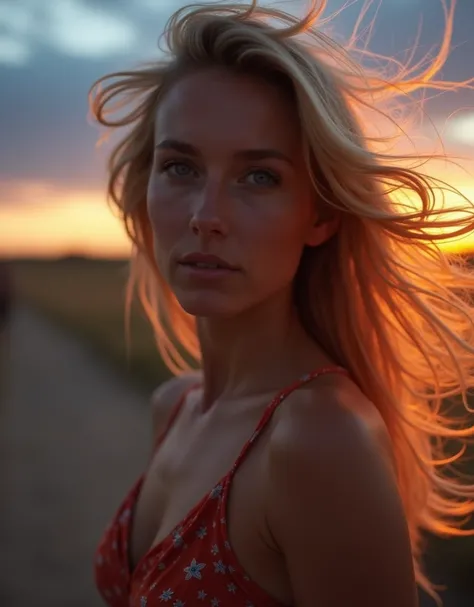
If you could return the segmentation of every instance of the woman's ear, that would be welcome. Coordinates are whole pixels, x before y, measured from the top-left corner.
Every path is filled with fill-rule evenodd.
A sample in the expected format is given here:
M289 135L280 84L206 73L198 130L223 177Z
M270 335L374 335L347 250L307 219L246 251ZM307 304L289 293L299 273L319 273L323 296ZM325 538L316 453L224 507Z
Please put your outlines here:
M340 224L340 214L335 214L329 219L316 221L314 225L310 229L308 237L305 243L308 246L315 247L321 245L332 237L336 232Z

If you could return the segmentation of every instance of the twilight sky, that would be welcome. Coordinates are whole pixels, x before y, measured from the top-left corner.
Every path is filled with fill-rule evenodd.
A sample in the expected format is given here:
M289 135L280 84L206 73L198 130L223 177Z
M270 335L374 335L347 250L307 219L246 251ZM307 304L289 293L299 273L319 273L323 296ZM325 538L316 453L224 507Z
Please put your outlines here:
M156 42L166 20L174 9L188 3L177 0L0 0L0 254L60 254L64 252L86 252L105 255L123 253L127 247L120 228L106 206L103 193L105 149L95 149L98 130L87 122L87 90L94 79L107 72L132 66L139 61L158 56ZM421 18L423 27L418 57L440 42L443 30L443 14L440 0L381 0L370 48L388 54L400 56L413 46ZM426 109L438 127L442 130L451 116L444 136L448 151L462 154L474 160L474 91L443 94L428 102ZM441 76L446 79L459 80L474 77L474 0L458 0L454 28L453 49ZM334 22L333 28L342 37L349 33L363 0L355 0ZM295 0L281 3L283 7L298 12L305 3ZM343 0L329 0L329 13L343 5ZM373 16L379 2L375 1L369 14ZM474 176L467 185L474 194Z

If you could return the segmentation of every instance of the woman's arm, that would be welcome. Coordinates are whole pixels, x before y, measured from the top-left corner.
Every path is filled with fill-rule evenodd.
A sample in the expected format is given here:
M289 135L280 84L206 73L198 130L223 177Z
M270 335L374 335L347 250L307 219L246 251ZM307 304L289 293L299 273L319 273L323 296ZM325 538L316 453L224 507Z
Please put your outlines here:
M317 406L295 406L287 417L283 414L271 439L269 463L267 520L270 532L286 560L296 607L346 607L359 605L366 607L415 607L418 603L408 532L392 469L380 443L380 433L366 423L360 415L335 402Z

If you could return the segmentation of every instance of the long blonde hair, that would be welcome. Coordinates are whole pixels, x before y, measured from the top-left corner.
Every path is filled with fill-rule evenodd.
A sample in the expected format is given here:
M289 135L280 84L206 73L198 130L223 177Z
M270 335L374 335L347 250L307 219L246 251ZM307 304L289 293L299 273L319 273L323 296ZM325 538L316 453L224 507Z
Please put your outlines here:
M160 61L103 77L92 86L91 107L95 119L110 130L127 126L127 132L110 156L108 194L121 215L134 246L129 285L130 298L134 287L155 330L159 351L172 372L181 373L201 360L194 318L184 313L153 261L152 236L146 208L146 188L152 160L154 116L162 95L187 71L215 65L271 80L292 94L303 134L307 164L322 212L340 215L337 234L321 247L305 250L295 281L295 299L304 326L335 361L347 369L384 418L392 440L399 487L409 527L417 581L433 596L437 596L421 567L422 530L448 535L463 535L461 520L474 511L474 488L447 472L462 452L450 458L445 455L445 442L454 439L465 443L474 430L465 420L450 418L441 410L445 399L461 394L467 410L466 392L474 383L474 308L471 300L474 274L462 257L443 252L438 245L447 237L463 236L472 230L473 212L470 203L457 190L421 171L427 157L384 153L379 146L384 140L364 133L362 114L370 110L390 119L394 100L417 90L444 89L453 86L434 79L445 60L450 46L454 4L445 4L446 33L438 55L427 65L419 63L411 67L387 59L385 71L362 68L366 47L358 49L356 33L344 48L321 31L322 15L327 2L315 0L303 19L273 8L236 4L193 5L174 12L163 33L168 50ZM457 213L441 207L436 202L446 189L458 195ZM414 157L418 164L407 167ZM406 204L407 196L417 204Z

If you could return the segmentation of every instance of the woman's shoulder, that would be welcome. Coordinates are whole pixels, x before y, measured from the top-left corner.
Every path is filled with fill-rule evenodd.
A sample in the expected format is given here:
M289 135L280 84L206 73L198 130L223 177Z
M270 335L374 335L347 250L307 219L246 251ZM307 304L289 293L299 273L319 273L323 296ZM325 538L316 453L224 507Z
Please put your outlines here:
M395 475L386 455L390 451L388 433L376 408L354 385L328 378L290 394L291 401L282 403L270 435L265 484L266 521L274 542L285 557L294 591L304 604L349 604L352 595L359 592L363 605L414 605L414 584L409 536Z
M313 460L315 456L328 457L333 452L350 449L355 450L366 447L374 448L393 467L393 460L390 436L382 416L376 407L361 391L353 381L344 375L327 374L303 386L289 395L277 412L270 439L270 448L276 457L283 452L299 454Z
M196 371L187 373L173 377L163 382L152 392L151 399L151 412L153 428L153 432L155 436L159 435L166 425L172 410L177 404L187 390L189 390L192 386L200 383L202 377L201 373Z

